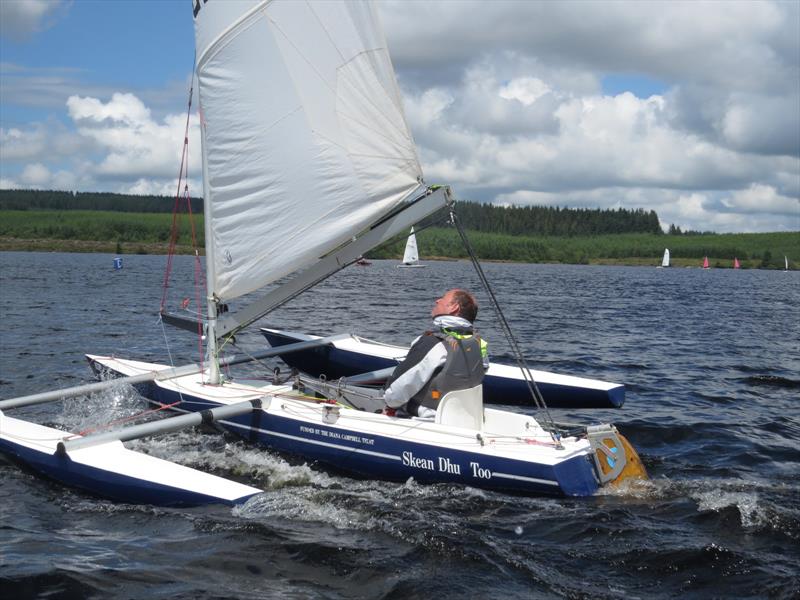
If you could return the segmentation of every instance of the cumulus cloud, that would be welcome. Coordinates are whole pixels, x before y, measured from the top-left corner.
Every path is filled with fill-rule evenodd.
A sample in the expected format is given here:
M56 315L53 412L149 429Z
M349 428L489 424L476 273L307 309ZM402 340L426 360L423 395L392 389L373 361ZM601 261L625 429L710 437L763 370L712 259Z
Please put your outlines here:
M77 182L75 175L72 171L63 170L51 171L48 167L41 163L33 163L26 166L19 175L18 180L5 180L0 181L0 187L7 188L18 188L45 189L68 190L74 189Z
M475 60L510 50L526 56L535 56L551 65L574 69L648 73L655 78L669 81L682 80L711 83L734 89L758 90L768 86L783 89L797 65L796 47L798 8L795 2L677 2L667 1L640 3L621 1L597 2L522 2L499 0L483 4L452 2L409 3L401 0L379 3L396 66L423 81L429 81L438 72L446 76L461 72Z
M168 115L159 121L153 118L151 112L137 96L127 93L116 93L107 101L90 97L71 96L66 102L67 112L74 125L73 131L58 123L34 124L24 131L18 128L0 129L0 154L2 158L2 186L6 188L18 187L58 189L102 189L124 193L157 194L173 195L176 191L179 162L186 122L186 116ZM199 131L197 119L193 117L190 121L190 145L198 151L189 154L189 171L198 175L191 180L196 194L200 196L199 174L200 170ZM69 164L69 169L52 169L43 164L44 157L50 160L58 159ZM16 162L20 169L11 171Z
M60 14L68 8L69 4L60 0L3 0L0 4L0 35L11 38L16 41L23 41L35 34L51 26Z
M670 221L689 229L748 230L771 228L783 230L795 226L800 182L800 15L797 3L631 2L497 2L464 8L460 3L416 3L392 2L380 4L401 83L408 94L408 113L428 180L452 183L462 198L499 203L655 208L666 226ZM605 94L602 87L605 76L624 77L631 74L662 84L665 92L640 98L631 93Z
M153 119L150 111L138 97L128 93L115 93L109 101L105 103L96 98L72 96L67 101L68 112L75 124L80 135L90 139L106 153L102 160L94 166L94 172L98 178L115 179L171 178L176 174L185 128L185 117L169 115L159 122ZM190 120L190 139L199 151L199 132L197 118ZM197 171L200 167L199 152L190 154L190 169Z
M52 119L42 123L33 123L23 129L12 127L8 129L0 128L0 162L4 163L23 162L34 159L60 160L66 157L73 157L78 154L92 150L92 144L87 140L82 138L74 131L69 130L61 123L56 120Z
M43 187L50 183L51 175L49 169L40 163L35 163L26 166L20 177L21 181L27 185L34 187Z
M733 211L750 214L766 212L796 217L800 216L800 199L787 197L780 194L771 186L760 184L754 184L744 190L735 190L721 202Z

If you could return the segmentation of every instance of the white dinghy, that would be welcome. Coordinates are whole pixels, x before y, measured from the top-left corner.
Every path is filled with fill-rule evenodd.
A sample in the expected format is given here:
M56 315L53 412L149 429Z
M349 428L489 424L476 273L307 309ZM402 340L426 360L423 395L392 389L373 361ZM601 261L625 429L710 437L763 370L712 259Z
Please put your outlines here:
M420 263L419 258L416 236L413 227L412 227L406 243L403 259L401 264L397 265L398 268L421 268L427 266Z
M670 267L670 254L669 249L665 249L662 259L661 265L657 268L665 268Z
M636 453L613 425L565 426L553 422L528 369L523 368L532 397L542 406L536 417L484 407L481 386L444 395L434 419L401 418L374 412L383 404L375 392L349 385L295 377L288 381L247 381L222 377L221 366L243 361L223 358L221 348L235 345L235 334L379 245L392 240L438 209L447 207L488 293L493 294L458 222L450 188L425 185L385 42L372 4L362 2L249 0L238 2L194 2L194 10L202 136L207 302L203 324L162 310L163 321L196 332L201 324L207 349L203 365L178 368L112 357L88 356L94 369L121 377L152 402L187 414L167 420L106 433L97 444L155 434L210 421L252 442L372 478L454 483L520 493L585 496L631 477L647 477ZM67 432L45 434L59 438L45 465L23 451L34 435L21 421L3 418L1 450L52 478L118 499L125 494L104 476L72 478L68 470L83 450ZM63 391L0 402L0 410L64 397ZM148 478L133 479L130 501L152 501ZM262 352L261 357L332 343L325 338ZM493 301L502 327L520 360L522 356L498 305ZM253 302L228 312L229 303L252 293ZM236 491L246 498L255 488ZM56 462L66 453L71 461Z

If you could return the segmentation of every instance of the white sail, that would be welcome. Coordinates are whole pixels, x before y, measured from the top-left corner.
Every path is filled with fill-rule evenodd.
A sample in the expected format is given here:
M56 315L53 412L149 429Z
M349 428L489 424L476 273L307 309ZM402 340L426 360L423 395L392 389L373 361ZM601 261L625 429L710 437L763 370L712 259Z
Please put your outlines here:
M665 249L661 265L663 267L669 267L670 265L670 253L668 249Z
M417 264L419 262L419 258L416 237L412 226L411 231L406 243L403 259L403 263L407 265Z
M193 2L203 143L205 214L210 294L223 301L239 297L292 272L307 267L397 206L419 187L421 171L413 139L407 125L386 44L371 4L359 2L238 0L234 1Z
M785 270L788 271L788 258L785 254L784 261L785 259Z

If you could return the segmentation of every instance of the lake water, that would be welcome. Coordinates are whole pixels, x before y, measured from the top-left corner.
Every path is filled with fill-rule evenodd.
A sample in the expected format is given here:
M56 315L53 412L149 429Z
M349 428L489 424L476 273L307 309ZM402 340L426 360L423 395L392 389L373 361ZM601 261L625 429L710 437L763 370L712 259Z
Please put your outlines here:
M241 508L166 509L113 504L39 479L0 459L0 595L4 598L500 598L788 598L800 595L800 282L799 272L489 264L483 267L532 367L627 384L627 402L621 410L552 412L557 420L614 421L639 450L653 480L632 490L584 499L525 498L445 485L428 486L356 480L213 433L190 432L136 443L137 448L261 487L267 491ZM178 364L197 359L197 342L188 334L162 328L157 319L165 257L124 255L124 269L114 272L111 255L0 253L0 397L7 398L91 381L83 353L109 354ZM495 359L510 358L495 317L468 263L436 262L423 269L395 269L390 261L377 261L370 267L350 267L266 318L261 324L319 334L349 331L388 342L407 343L426 327L432 299L456 284L475 290L483 309L477 321ZM123 387L100 395L16 410L13 415L76 430L141 411L145 406L132 390ZM190 282L174 283L175 301L194 296ZM258 333L246 333L238 343L253 349L263 346ZM191 271L191 257L177 257L175 271Z

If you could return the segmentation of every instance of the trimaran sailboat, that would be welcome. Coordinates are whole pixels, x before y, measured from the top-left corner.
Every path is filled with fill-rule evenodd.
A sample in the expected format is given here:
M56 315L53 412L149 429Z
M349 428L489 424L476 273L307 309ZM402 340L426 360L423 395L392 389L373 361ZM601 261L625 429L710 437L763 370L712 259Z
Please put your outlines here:
M647 477L635 451L612 425L566 426L555 423L544 406L535 417L484 407L480 387L445 395L434 420L396 418L375 412L381 399L359 387L297 377L285 382L229 380L221 375L220 367L250 359L224 358L221 350L243 328L444 206L458 226L450 188L426 186L404 114L389 55L372 5L359 2L193 1L203 149L207 293L207 358L202 365L179 367L90 355L91 366L135 386L147 399L186 414L84 437L0 414L0 450L49 478L114 499L163 505L243 502L260 490L125 449L123 441L213 421L250 441L373 478L454 483L529 494L586 495L630 477ZM0 410L107 389L113 382L102 382L0 402ZM222 312L221 306L291 274L289 280L238 311ZM280 353L329 343L325 338L278 349ZM182 317L164 314L165 321L197 330ZM500 323L514 349L518 347L498 306ZM474 266L493 298L477 259ZM540 401L533 379L528 380L533 398ZM278 353L267 349L259 358Z

